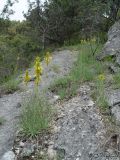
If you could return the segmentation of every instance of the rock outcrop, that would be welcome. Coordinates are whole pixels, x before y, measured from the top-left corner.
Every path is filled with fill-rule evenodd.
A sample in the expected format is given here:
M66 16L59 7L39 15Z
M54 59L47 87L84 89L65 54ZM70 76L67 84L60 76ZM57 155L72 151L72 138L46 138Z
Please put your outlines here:
M103 49L101 54L99 55L98 59L101 60L105 58L105 57L109 57L110 56L115 58L115 61L117 65L120 65L120 20L114 24L110 29L108 33L108 40L105 45Z
M108 63L109 66L108 66L112 74L113 73L120 73L120 20L114 24L110 29L108 33L108 40L104 46L104 47L101 53L98 58L100 60L104 60L109 57L110 59L111 57L111 62ZM118 125L120 125L120 89L115 89L111 90L107 89L110 91L107 91L106 95L111 112L111 113L115 118L117 126Z

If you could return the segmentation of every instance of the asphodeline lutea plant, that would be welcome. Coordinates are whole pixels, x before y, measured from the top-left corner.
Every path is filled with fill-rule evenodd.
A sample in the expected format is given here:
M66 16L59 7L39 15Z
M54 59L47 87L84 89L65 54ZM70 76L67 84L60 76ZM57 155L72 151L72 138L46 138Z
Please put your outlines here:
M48 66L52 59L52 57L49 52L47 52L44 59L45 59L45 61L47 65Z
M98 78L100 81L104 81L105 79L105 75L104 74L100 74L98 77Z
M38 87L39 82L41 81L41 77L43 70L40 60L40 57L36 57L35 62L35 67L34 65L35 69L35 83Z
M28 70L26 70L24 80L25 84L27 85L30 80L30 76Z

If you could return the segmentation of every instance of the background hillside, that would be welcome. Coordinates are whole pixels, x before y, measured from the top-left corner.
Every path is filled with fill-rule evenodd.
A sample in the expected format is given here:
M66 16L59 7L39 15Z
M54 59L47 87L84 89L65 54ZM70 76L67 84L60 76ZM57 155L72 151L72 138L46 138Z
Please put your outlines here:
M14 14L14 11L10 9L13 4L18 2L14 1L8 0L1 14L0 23L0 80L0 84L7 80L13 75L17 73L22 69L29 66L35 55L42 54L45 49L52 48L65 45L71 45L81 43L81 40L87 40L95 37L99 43L104 43L107 39L106 35L108 30L113 23L120 17L120 1L118 0L84 0L53 0L45 1L43 5L40 0L36 0L28 3L29 7L28 12L23 16L27 19L21 22L17 21L12 21L9 19L9 15Z

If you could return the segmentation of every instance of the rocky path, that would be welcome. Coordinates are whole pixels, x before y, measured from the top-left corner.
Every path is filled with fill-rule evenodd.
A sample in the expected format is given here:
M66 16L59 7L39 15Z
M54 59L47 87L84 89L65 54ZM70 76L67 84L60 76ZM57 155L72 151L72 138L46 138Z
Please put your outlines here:
M34 87L34 82L30 82L27 87L26 90L27 91L21 92L19 91L9 95L5 95L1 98L0 99L0 117L3 117L5 120L4 124L0 126L0 160L1 158L2 157L4 153L10 150L13 144L15 135L19 125L18 124L20 116L21 108L21 103L24 99L24 98L30 94ZM75 60L75 56L76 57L74 53L68 50L63 50L65 51L54 52L53 57L53 59L49 67L46 67L44 63L43 62L44 73L42 77L42 81L39 87L40 89L44 89L48 86L58 77L60 77L68 73L72 65ZM33 77L33 69L30 69L30 73ZM20 85L23 87L23 84Z

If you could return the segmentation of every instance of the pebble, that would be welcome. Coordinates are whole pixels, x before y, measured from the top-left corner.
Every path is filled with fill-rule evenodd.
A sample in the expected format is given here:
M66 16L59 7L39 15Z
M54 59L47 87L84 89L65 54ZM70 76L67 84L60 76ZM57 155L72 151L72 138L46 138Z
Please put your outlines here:
M20 142L19 145L20 147L24 147L26 145L22 142Z
M47 154L48 154L48 156L49 160L57 160L56 157L56 152L53 148L53 146L49 146Z

